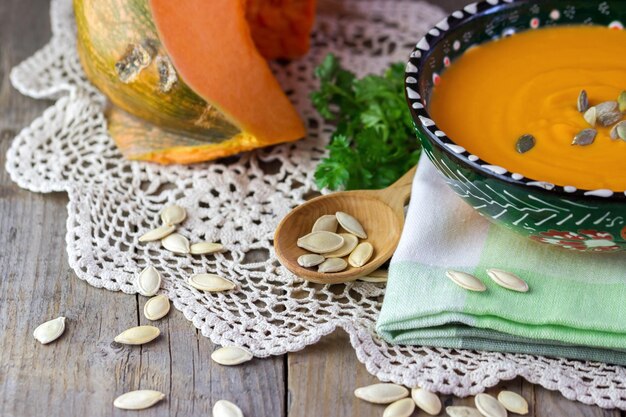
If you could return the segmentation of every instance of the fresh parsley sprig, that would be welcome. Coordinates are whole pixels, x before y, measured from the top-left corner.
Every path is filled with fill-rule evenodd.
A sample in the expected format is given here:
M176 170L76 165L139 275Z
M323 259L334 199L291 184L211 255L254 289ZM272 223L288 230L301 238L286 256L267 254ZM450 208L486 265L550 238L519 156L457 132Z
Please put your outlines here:
M315 70L315 75L320 81L319 89L311 94L311 101L322 117L334 123L336 127L328 146L329 154L317 167L315 174L316 183L319 188L340 189L381 189L391 184L417 163L420 153L420 146L413 132L413 126L410 114L404 98L404 66L400 63L392 64L382 76L370 75L358 79L354 73L343 68L338 58L330 53Z

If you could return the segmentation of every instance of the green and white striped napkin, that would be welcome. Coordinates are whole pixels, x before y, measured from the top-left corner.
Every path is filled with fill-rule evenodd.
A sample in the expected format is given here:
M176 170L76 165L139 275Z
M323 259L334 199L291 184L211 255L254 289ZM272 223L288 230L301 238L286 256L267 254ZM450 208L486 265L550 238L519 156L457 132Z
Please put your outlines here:
M523 353L597 361L626 365L626 258L624 254L599 254L577 253L540 244L514 234L485 220L451 191L429 161L423 157L414 180L412 197L402 238L391 262L385 298L377 324L377 332L390 343ZM531 289L528 293L517 293L498 286L489 279L485 271L490 268L497 268L515 273L526 281ZM444 275L447 269L465 271L481 279L488 288L484 293L470 292L457 286Z

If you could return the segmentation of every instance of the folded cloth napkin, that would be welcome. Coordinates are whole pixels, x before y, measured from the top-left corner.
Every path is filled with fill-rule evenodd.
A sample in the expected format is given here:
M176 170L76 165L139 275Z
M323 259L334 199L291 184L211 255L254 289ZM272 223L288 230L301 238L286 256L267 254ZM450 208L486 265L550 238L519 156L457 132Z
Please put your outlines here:
M431 163L423 156L416 174L405 227L397 250L391 262L385 298L377 324L377 332L390 343L523 353L597 361L626 365L626 258L624 254L600 254L578 253L543 245L516 235L504 228L492 224L478 214L451 191ZM529 293L517 293L498 286L485 274L488 268L497 268L515 273L527 282L530 288ZM481 293L464 290L445 276L447 269L463 271L476 276L486 284L488 290Z

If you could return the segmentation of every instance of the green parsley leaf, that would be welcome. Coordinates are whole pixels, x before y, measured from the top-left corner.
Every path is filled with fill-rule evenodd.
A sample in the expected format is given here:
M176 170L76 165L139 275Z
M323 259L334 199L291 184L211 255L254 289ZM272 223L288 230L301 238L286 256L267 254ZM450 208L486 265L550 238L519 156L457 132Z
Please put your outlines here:
M381 75L368 75L359 79L351 72L343 68L340 61L330 53L315 70L315 75L320 81L319 89L313 92L310 97L313 105L324 119L334 122L335 128L328 145L329 155L317 165L315 176L316 183L319 188L340 189L379 189L389 186L417 163L420 153L419 143L414 134L412 121L404 96L404 64L395 62Z

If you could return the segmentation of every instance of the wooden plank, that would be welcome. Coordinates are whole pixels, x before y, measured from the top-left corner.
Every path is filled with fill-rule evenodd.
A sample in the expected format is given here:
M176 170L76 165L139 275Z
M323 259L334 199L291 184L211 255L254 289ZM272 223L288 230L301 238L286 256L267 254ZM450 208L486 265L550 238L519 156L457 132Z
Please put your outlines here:
M125 328L146 322L141 313L146 299L94 288L79 280L68 267L64 241L67 197L61 193L43 195L27 192L14 185L2 168L0 175L0 319L3 336L0 340L0 415L4 417L53 416L127 416L140 414L113 409L112 402L117 395L132 389L153 388L167 393L167 400L152 409L141 412L140 416L208 416L215 401L225 398L237 402L248 416L285 416L284 357L253 361L242 367L222 367L210 361L210 354L215 347L204 337L177 311L172 311L168 317L156 323L163 333L157 341L142 347L125 347L112 342L113 337ZM27 99L10 87L8 76L10 68L40 48L49 38L48 0L3 0L0 5L0 77L0 166L4 167L6 151L14 135L52 103ZM32 338L32 331L38 324L59 315L67 316L67 331L57 342L43 347Z

